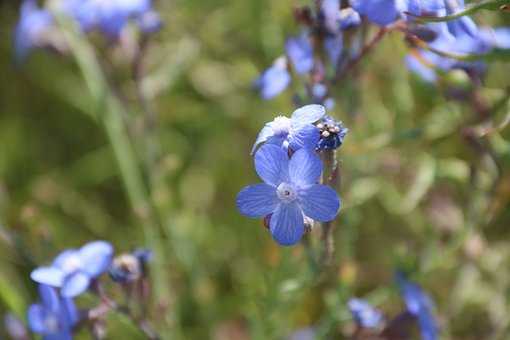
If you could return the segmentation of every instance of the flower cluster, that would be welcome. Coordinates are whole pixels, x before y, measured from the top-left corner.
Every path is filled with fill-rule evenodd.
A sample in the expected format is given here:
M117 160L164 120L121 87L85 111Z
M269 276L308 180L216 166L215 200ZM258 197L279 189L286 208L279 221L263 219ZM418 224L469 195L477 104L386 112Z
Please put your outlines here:
M28 320L31 331L53 339L72 339L73 330L80 320L79 314L73 301L74 298L90 289L97 294L104 294L99 289L99 277L108 271L115 282L130 283L140 280L146 276L146 263L151 259L151 252L147 250L137 250L131 254L122 254L113 259L114 252L112 245L104 241L93 241L77 249L69 249L60 253L49 266L41 266L31 272L31 278L39 284L39 290L40 302L30 306L28 313ZM101 296L101 300L105 300L105 296Z
M131 22L135 24L141 32L149 34L158 30L162 24L158 14L153 8L151 0L62 0L57 3L58 8L54 9L74 20L83 32L99 31L109 39L114 40L118 39L126 26ZM42 47L59 48L61 42L52 12L47 8L39 7L36 0L24 0L21 7L19 20L15 30L14 42L16 56L18 60L24 59L32 49Z
M320 178L323 171L323 165L316 151L332 149L334 145L340 146L347 131L340 123L330 124L331 130L329 136L324 133L325 120L332 121L331 117L327 116L324 106L312 104L300 108L294 111L291 118L279 116L265 126L259 134L252 150L254 157L255 170L264 183L252 185L243 189L237 196L237 207L242 214L254 218L264 218L275 241L282 245L294 245L300 240L305 231L305 221L312 220L322 222L332 221L340 209L340 200L336 192L331 188L325 185L319 184ZM323 138L329 138L334 135L335 142L331 143L324 142ZM324 145L331 146L325 149Z
M401 338L409 338L409 329L413 323L417 323L423 340L435 340L439 338L439 328L433 314L434 307L430 297L416 284L408 280L400 271L396 276L397 283L406 307L403 312L392 320L386 322L382 313L363 299L354 298L349 300L348 307L352 315L355 322L359 328L374 336L377 334L385 339L391 339L398 335Z
M371 45L365 43L362 26L373 25L380 27L386 31L402 31L411 46L409 55L405 59L408 69L430 82L437 80L437 71L445 72L454 69L462 69L471 74L482 75L485 65L480 61L473 62L461 61L462 57L472 55L484 55L496 49L510 49L510 28L479 28L470 17L464 16L449 22L423 24L415 17L424 16L439 17L454 14L464 9L464 0L349 0L350 7L341 7L340 0L325 0L317 2L315 8L306 6L295 11L297 20L304 28L300 35L288 38L285 44L285 55L280 57L256 80L255 84L263 99L270 99L282 93L292 82L293 73L306 84L307 98L301 101L323 104L330 109L334 104L329 87L343 74L349 70Z

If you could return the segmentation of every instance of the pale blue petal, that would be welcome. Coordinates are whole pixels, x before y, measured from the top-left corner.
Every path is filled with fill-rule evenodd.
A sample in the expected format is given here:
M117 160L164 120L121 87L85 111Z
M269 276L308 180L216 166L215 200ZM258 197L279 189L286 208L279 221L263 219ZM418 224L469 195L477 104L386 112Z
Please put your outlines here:
M53 266L58 268L67 273L76 270L76 266L79 266L80 259L79 256L79 251L75 249L67 249L69 250L62 251L54 260L52 264Z
M55 287L60 287L63 283L64 277L64 273L60 269L53 267L40 267L32 271L30 275L31 279L39 283L49 285Z
M270 231L275 241L284 246L288 246L293 245L299 242L304 232L304 223L302 211L296 203L292 203L288 204L281 204L277 207L270 220Z
M32 304L29 308L27 314L27 318L29 327L33 332L38 333L43 333L46 331L45 320L46 312L45 308L41 305L37 304Z
M67 328L70 328L79 322L79 313L74 303L72 298L61 298L61 308L62 318L67 326Z
M299 187L308 186L306 185L315 184L318 182L323 169L323 166L321 161L317 154L313 151L308 150L304 149L301 149L294 153L289 163L289 177L292 183L296 184Z
M371 305L365 300L356 298L353 298L348 301L348 306L351 313L354 319L359 326L366 328L377 328L383 321L383 317L382 313Z
M292 129L297 130L301 127L305 125L312 124L316 122L322 118L326 113L324 106L317 104L310 104L297 109L293 113L291 117L291 125Z
M327 186L318 184L314 184L306 188L299 189L299 201L305 215L316 221L325 222L333 220L338 213L340 206L340 200L336 192L331 188Z
M399 16L400 4L397 0L351 0L351 4L353 8L361 14L366 16L372 22L376 24L381 26L385 26L397 20L398 16Z
M111 244L105 241L95 241L87 244L82 247L79 251L81 260L83 265L82 270L90 276L94 278L100 275L106 271L110 265L112 260L113 254L113 248Z
M69 275L65 280L62 286L61 291L61 295L66 298L70 298L75 297L86 291L89 286L90 282L90 278L84 273L80 272L76 272L76 273Z
M265 71L262 74L255 82L255 87L259 89L262 98L266 100L271 99L276 96L282 92L287 88L291 81L291 77L287 69L286 63L284 59L277 59L273 65Z
M262 130L260 131L254 144L252 148L251 154L253 155L254 154L257 147L261 144L267 141L270 137L274 136L274 131L269 123L266 123Z
M342 53L343 47L343 37L341 33L339 33L334 36L329 36L324 39L324 48L332 65L336 68L340 59Z
M315 150L316 147L319 140L320 136L319 130L314 125L310 124L304 126L297 131L293 131L289 136L289 147L294 151L304 148L308 150Z
M258 175L265 183L277 186L288 178L288 157L286 152L282 148L272 144L265 144L257 151L254 158L255 168Z
M238 195L236 201L238 209L243 215L254 218L258 218L263 217L271 213L275 210L278 203L278 199L275 187L264 183L245 187Z

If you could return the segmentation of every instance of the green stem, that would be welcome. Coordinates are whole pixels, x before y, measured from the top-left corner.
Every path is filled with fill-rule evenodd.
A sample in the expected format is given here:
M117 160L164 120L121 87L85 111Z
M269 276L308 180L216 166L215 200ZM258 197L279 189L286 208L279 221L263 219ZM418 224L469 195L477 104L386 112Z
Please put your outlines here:
M334 220L329 222L325 222L321 224L322 232L321 240L323 245L322 248L321 263L323 267L328 267L332 265L335 246L333 233L334 225ZM324 172L322 182L333 187L333 188L338 189L339 185L339 170L336 158L335 150L327 150L323 152Z

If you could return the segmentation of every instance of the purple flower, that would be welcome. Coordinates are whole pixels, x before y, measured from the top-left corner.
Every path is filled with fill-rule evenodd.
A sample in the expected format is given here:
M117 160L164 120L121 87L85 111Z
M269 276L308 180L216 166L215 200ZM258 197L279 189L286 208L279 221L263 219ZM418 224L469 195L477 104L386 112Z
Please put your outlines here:
M27 316L30 329L34 332L43 335L43 339L48 340L72 340L72 328L78 321L78 313L72 299L58 296L54 288L40 283L39 287L40 303L31 305L28 310Z
M253 218L262 218L272 213L269 224L271 234L275 241L281 245L288 246L296 244L301 238L304 232L304 214L316 221L324 222L333 220L337 214L340 207L340 200L336 192L330 187L318 184L319 179L322 172L322 163L316 153L306 149L301 149L295 152L289 161L287 153L281 147L267 143L261 147L255 155L254 160L256 172L264 182L246 187L237 195L237 207L243 215Z
M293 37L286 40L285 46L286 52L294 67L294 68L298 74L303 74L308 72L312 70L314 64L313 53L313 49L310 40L306 34L302 34L302 35L298 37Z
M104 241L95 241L86 244L79 249L73 249L65 250L56 257L51 266L40 267L31 272L31 278L36 282L54 287L61 288L61 294L65 297L74 297L86 291L92 281L98 277L107 270L110 265L113 254L113 247L108 243Z
M270 99L276 96L282 92L287 88L290 83L291 79L290 75L287 69L287 62L285 57L280 57L274 61L273 65L262 73L260 77L255 81L255 86L260 92L261 97L266 100Z
M348 301L348 307L355 321L360 327L367 328L376 328L381 325L383 321L383 317L382 313L371 305L365 300L356 298L353 298Z
M319 133L317 129L313 124L322 118L325 114L325 108L321 105L312 104L301 107L294 111L290 118L283 116L278 116L272 121L266 124L260 132L252 149L252 155L258 146L263 143L275 144L286 149L290 147L294 152L301 148L305 148L314 149L319 137Z
M412 315L417 318L423 340L435 340L439 338L438 334L439 332L437 324L433 314L433 304L430 298L418 285L407 280L402 273L397 273L396 279L407 308L407 311Z
M53 23L52 15L47 11L39 8L35 0L25 0L22 4L20 12L20 18L15 30L14 43L15 53L17 60L23 60L33 48L42 46L45 44L47 35Z

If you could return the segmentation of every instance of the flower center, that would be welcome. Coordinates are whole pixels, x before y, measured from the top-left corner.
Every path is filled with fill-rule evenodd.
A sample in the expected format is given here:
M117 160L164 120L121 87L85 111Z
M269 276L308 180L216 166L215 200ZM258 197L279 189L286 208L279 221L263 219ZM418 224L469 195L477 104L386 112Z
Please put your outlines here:
M279 185L277 189L277 195L280 200L286 203L289 203L297 199L297 194L295 189L291 184L287 183L284 182Z
M283 116L277 116L273 121L271 126L273 130L275 136L283 136L288 134L291 128L291 122L290 118Z

